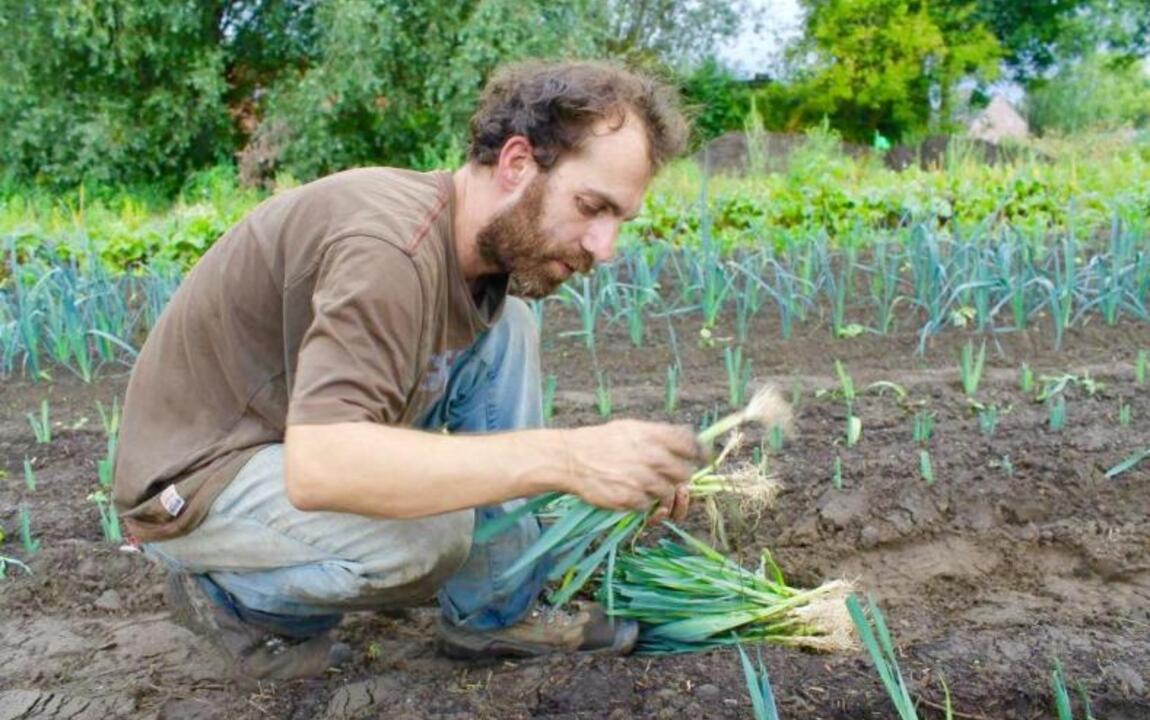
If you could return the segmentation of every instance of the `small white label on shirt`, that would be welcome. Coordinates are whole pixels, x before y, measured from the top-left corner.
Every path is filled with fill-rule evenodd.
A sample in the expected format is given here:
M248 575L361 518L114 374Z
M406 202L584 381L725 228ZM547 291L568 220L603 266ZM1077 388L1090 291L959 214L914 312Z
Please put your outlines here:
M160 502L169 514L174 517L178 516L185 506L185 501L179 494L174 485L169 485L160 493Z

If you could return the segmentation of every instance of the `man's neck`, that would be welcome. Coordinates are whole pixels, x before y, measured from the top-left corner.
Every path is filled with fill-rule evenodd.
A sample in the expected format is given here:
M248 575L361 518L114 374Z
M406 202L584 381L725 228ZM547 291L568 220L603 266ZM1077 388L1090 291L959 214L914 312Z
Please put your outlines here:
M480 285L483 276L495 273L496 269L484 261L479 252L477 239L479 231L493 215L496 200L491 196L488 183L472 165L466 164L453 174L454 209L453 232L458 264L464 278L473 289Z

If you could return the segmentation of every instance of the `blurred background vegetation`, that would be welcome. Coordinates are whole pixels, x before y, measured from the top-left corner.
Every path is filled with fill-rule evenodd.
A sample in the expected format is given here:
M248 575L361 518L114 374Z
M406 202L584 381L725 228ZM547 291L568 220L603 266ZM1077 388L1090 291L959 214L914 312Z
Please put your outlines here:
M502 62L525 57L616 57L659 73L679 86L697 114L695 144L744 126L752 109L765 130L799 132L822 125L850 142L871 143L877 134L896 142L952 130L987 100L992 83L1006 79L1022 88L1031 129L1048 135L1102 128L1144 127L1150 119L1150 78L1144 64L1150 36L1150 5L1143 0L1069 0L1029 3L1000 0L801 0L803 30L774 77L739 77L721 62L719 51L750 24L770 24L771 16L754 0L441 0L435 3L406 0L107 0L55 3L0 0L0 176L5 196L36 186L52 191L86 189L90 196L130 187L141 197L169 198L211 173L235 173L248 184L268 183L277 176L299 183L345 167L368 164L432 167L455 164L461 158L469 112L488 72Z

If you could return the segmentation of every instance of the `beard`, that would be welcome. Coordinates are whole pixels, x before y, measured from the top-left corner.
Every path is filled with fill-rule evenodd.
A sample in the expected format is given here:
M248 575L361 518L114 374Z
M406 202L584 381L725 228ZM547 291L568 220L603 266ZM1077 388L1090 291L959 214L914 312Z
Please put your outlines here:
M567 264L576 272L588 272L593 265L593 255L581 248L567 254L551 248L549 240L542 227L544 201L547 187L546 175L539 175L534 178L516 203L493 217L477 234L477 248L482 259L510 276L509 290L511 294L529 298L543 298L553 293L565 280L564 273L556 270L552 262L559 261Z

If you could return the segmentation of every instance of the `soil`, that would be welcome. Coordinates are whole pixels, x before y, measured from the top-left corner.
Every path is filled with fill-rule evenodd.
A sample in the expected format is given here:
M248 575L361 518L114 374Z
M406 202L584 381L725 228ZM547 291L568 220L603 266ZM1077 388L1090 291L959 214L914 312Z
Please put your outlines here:
M1134 357L1150 344L1147 325L1091 326L1069 332L1059 353L1044 329L992 336L978 401L1001 408L996 432L985 436L960 386L956 359L967 336L955 330L931 342L925 357L914 356L915 333L835 339L822 327L801 328L786 343L765 315L754 326L744 352L753 362L752 384L769 381L799 395L796 435L768 460L783 489L772 509L731 520L731 551L750 564L768 547L793 584L809 585L846 576L883 607L922 717L943 717L944 681L959 718L1019 719L1055 717L1050 678L1055 657L1088 694L1095 719L1150 719L1150 460L1110 480L1103 473L1150 442L1150 386L1135 385ZM245 686L233 682L206 642L169 621L162 598L163 573L145 559L103 541L95 506L85 498L97 487L96 463L106 449L95 403L122 397L127 375L107 372L89 386L59 372L51 384L8 379L0 389L0 525L9 535L0 552L28 563L30 575L10 565L0 585L0 720L19 718L750 718L752 712L737 656L731 649L679 656L575 657L481 664L449 661L434 652L434 608L414 608L401 617L364 613L348 616L336 632L356 653L350 664L319 679ZM633 349L622 326L602 328L597 338L597 363L610 383L615 415L697 424L728 402L723 356L734 330L721 326L700 346L697 320L679 319L676 326L683 375L680 407L670 417L663 410L663 377L674 355L661 325L646 346ZM763 653L783 718L863 719L897 717L863 651L827 656L768 646ZM577 326L575 318L549 304L543 336L544 371L559 378L553 424L571 426L597 422L594 365L581 338L560 334ZM1097 381L1093 390L1075 383L1066 390L1066 427L1058 433L1047 428L1047 408L1017 386L1023 361L1040 375L1070 373ZM864 426L858 445L844 447L845 404L836 394L835 358L843 360L860 392L854 407ZM934 434L927 444L936 479L923 482L911 420L918 409L934 413ZM37 408L42 397L50 401L54 430L50 444L38 445L24 414ZM20 507L28 507L40 551L27 557L18 537ZM907 399L867 386L876 381L896 382L908 391ZM31 457L39 487L30 492L23 481L23 458ZM705 536L708 522L696 506L687 527ZM1124 427L1118 420L1120 402L1130 405L1133 421ZM831 482L835 457L842 458L842 487Z

